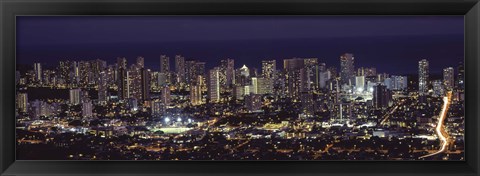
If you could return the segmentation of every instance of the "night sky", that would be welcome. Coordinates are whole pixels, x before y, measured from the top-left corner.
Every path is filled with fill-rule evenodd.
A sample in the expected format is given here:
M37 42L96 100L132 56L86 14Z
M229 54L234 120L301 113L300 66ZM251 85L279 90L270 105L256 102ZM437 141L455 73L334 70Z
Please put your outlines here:
M230 58L235 59L235 67L247 66L260 68L260 59L277 59L277 68L283 68L283 59L295 57L316 57L329 66L339 67L339 56L346 52L355 54L355 67L377 67L377 71L398 74L417 73L418 61L425 58L430 61L430 72L439 74L443 68L450 66L456 67L464 58L464 16L66 16L62 17L58 16L17 17L17 64L31 64L38 61L48 66L55 66L59 60L79 60L102 59L113 65L117 57L127 57L130 65L138 55L145 57L146 67L159 71L159 56L165 54L171 57L171 65L173 69L175 54L181 54L188 60L198 60L207 62L208 69L219 64L221 59Z

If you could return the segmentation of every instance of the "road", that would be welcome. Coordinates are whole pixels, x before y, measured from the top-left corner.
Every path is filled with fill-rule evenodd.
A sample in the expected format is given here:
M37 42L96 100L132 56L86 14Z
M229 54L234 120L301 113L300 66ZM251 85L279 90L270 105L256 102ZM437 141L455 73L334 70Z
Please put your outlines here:
M419 157L419 159L436 155L444 152L446 149L449 141L447 132L445 131L444 124L445 118L446 118L451 99L452 93L450 90L447 94L447 96L443 98L444 103L443 106L442 111L441 111L437 126L436 127L436 133L441 142L440 144L441 146L438 151L433 153L429 154Z

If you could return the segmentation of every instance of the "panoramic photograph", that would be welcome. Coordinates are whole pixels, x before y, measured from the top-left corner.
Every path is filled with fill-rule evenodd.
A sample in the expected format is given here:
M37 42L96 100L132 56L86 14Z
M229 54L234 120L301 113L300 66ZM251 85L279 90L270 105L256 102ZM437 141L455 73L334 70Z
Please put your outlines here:
M16 160L95 160L230 161L254 160L271 161L365 161L369 160L394 161L465 161L465 119L464 16L16 16L16 71L15 75Z

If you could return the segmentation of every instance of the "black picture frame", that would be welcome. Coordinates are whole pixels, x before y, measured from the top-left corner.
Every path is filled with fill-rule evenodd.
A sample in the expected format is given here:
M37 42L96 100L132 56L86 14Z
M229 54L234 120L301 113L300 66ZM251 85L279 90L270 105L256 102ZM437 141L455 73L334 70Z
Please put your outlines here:
M480 81L479 73L480 45L480 4L478 0L298 0L280 0L274 1L264 0L179 0L73 0L0 0L0 31L1 35L0 58L0 172L2 176L25 175L325 175L413 175L434 175L438 176L449 175L475 176L479 175L480 163L479 107L480 97L478 93ZM15 17L19 15L465 15L465 25L466 115L466 161L394 161L390 162L380 161L172 161L15 161L15 83L14 79L15 67Z

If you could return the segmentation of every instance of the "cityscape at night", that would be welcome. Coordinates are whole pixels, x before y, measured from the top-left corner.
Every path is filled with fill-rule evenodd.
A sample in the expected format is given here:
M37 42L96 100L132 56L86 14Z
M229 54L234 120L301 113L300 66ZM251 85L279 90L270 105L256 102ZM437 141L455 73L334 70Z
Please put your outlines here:
M449 16L410 16L326 17L318 16L280 17L260 16L238 17L151 16L143 17L25 17L17 17L16 120L16 156L18 160L358 160L438 160L464 161L465 97L463 41L463 17Z

